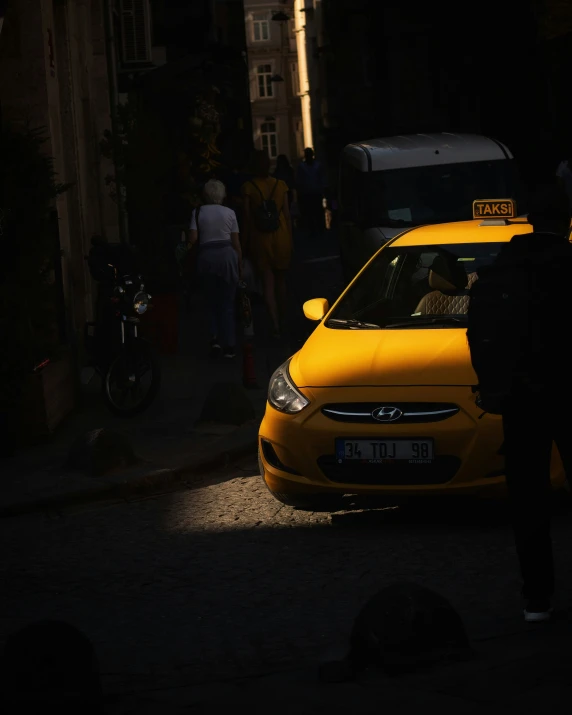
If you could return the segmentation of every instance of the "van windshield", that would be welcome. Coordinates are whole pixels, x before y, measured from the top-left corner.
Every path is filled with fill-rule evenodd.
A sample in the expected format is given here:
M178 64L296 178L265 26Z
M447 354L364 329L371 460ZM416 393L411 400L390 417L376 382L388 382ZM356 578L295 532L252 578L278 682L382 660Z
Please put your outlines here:
M412 167L385 171L359 172L359 177L354 175L354 214L357 221L362 227L400 226L404 227L435 223L469 220L473 217L472 208L474 199L493 197L515 199L519 215L525 212L517 170L513 160L494 160L466 163L458 163L445 165Z

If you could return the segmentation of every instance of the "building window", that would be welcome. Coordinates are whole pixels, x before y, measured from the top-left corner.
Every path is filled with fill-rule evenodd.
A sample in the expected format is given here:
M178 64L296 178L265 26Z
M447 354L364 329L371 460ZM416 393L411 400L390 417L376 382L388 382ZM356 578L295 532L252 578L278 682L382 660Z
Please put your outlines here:
M122 60L124 64L134 64L152 61L151 20L151 11L149 0L121 0L120 7Z
M255 13L253 16L253 41L258 42L270 40L270 29L268 15L265 13Z
M296 37L295 24L294 20L289 20L288 25L288 34L289 46L290 52L297 52L297 41Z
M295 128L296 150L297 156L300 160L303 156L304 150L304 143L303 124L301 118L298 118L295 122Z
M262 149L266 151L271 159L278 157L278 142L276 125L276 121L266 121L261 124L260 131Z
M298 63L294 61L291 65L292 92L294 96L300 96L300 88L298 68Z
M269 98L273 97L273 85L271 81L272 75L272 68L271 64L257 65L258 93L259 98Z

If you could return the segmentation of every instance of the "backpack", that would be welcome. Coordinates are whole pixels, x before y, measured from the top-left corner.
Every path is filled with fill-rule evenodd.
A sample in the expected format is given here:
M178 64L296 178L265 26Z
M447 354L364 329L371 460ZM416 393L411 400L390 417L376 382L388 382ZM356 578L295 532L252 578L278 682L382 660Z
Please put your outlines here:
M281 210L279 211L273 198L274 193L279 183L277 178L269 198L265 199L264 195L259 187L254 181L250 181L257 189L261 196L262 200L261 205L254 208L253 213L254 224L259 231L263 233L272 233L278 230L280 226L280 216Z
M496 262L481 269L469 292L468 320L467 337L472 365L478 380L478 393L477 404L486 412L493 414L502 414L506 400L515 385L540 385L545 376L539 361L545 351L544 341L547 334L547 326L543 322L547 307L541 285L544 273L541 267L531 261L531 257L522 256L513 260L503 260L500 256Z

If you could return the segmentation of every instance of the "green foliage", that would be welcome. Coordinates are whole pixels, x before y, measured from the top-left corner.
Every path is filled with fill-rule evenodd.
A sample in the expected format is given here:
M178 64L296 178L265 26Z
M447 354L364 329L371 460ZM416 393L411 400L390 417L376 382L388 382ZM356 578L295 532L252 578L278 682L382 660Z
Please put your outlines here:
M170 143L170 135L181 136L176 125L186 121L183 116L171 117L172 127L163 121L161 127L154 126L152 130L162 132L163 138L156 135L149 137L149 116L138 116L136 105L130 101L117 106L119 132L105 130L100 145L100 151L104 157L114 162L114 173L105 177L106 184L109 188L110 197L117 203L118 199L118 185L125 186L130 206L137 205L137 198L133 196L133 191L141 176L141 170L149 172L153 178L151 183L156 184L157 178L168 175L164 162L165 156L157 157L155 162L150 161L153 156L155 145L163 147ZM182 146L171 146L172 156L180 156L182 152L187 156L193 177L193 183L202 182L213 175L220 162L216 159L221 155L216 145L220 129L220 113L216 108L211 97L209 102L200 94L196 99L192 114L186 120L187 129L183 134ZM142 159L144 162L143 166L138 166Z
M201 94L197 97L194 111L189 120L190 131L189 136L191 150L190 155L191 166L196 178L206 179L213 175L220 163L218 159L221 153L216 146L217 139L220 132L220 114L215 105L214 94L213 92L207 101Z
M1 391L11 384L15 386L23 375L30 371L36 362L53 355L57 345L53 276L54 238L49 216L55 198L69 187L57 181L52 159L42 151L46 137L42 129L19 132L9 127L2 127L0 141L0 242L2 260L0 266L0 372L2 376Z
M103 156L115 162L114 173L107 176L106 180L112 200L118 202L118 184L125 188L125 205L128 211L131 238L137 245L152 277L174 286L173 268L174 258L172 249L163 242L163 226L179 219L166 211L166 197L176 195L190 217L190 210L200 204L200 187L219 167L220 152L215 144L220 130L220 110L215 107L217 97L215 92L199 94L197 89L164 83L151 94L131 95L130 99L118 108L118 132L106 131L100 143L100 149ZM186 96L192 91L191 100Z

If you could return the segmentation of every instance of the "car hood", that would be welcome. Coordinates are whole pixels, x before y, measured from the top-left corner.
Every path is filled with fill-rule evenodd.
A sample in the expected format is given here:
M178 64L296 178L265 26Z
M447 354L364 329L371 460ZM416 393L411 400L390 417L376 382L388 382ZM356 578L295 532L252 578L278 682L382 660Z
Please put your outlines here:
M473 385L478 382L471 365L465 328L438 329L432 328L373 330L343 330L326 328L323 324L318 326L300 351L293 356L289 368L292 379L299 387L349 386L446 385Z

